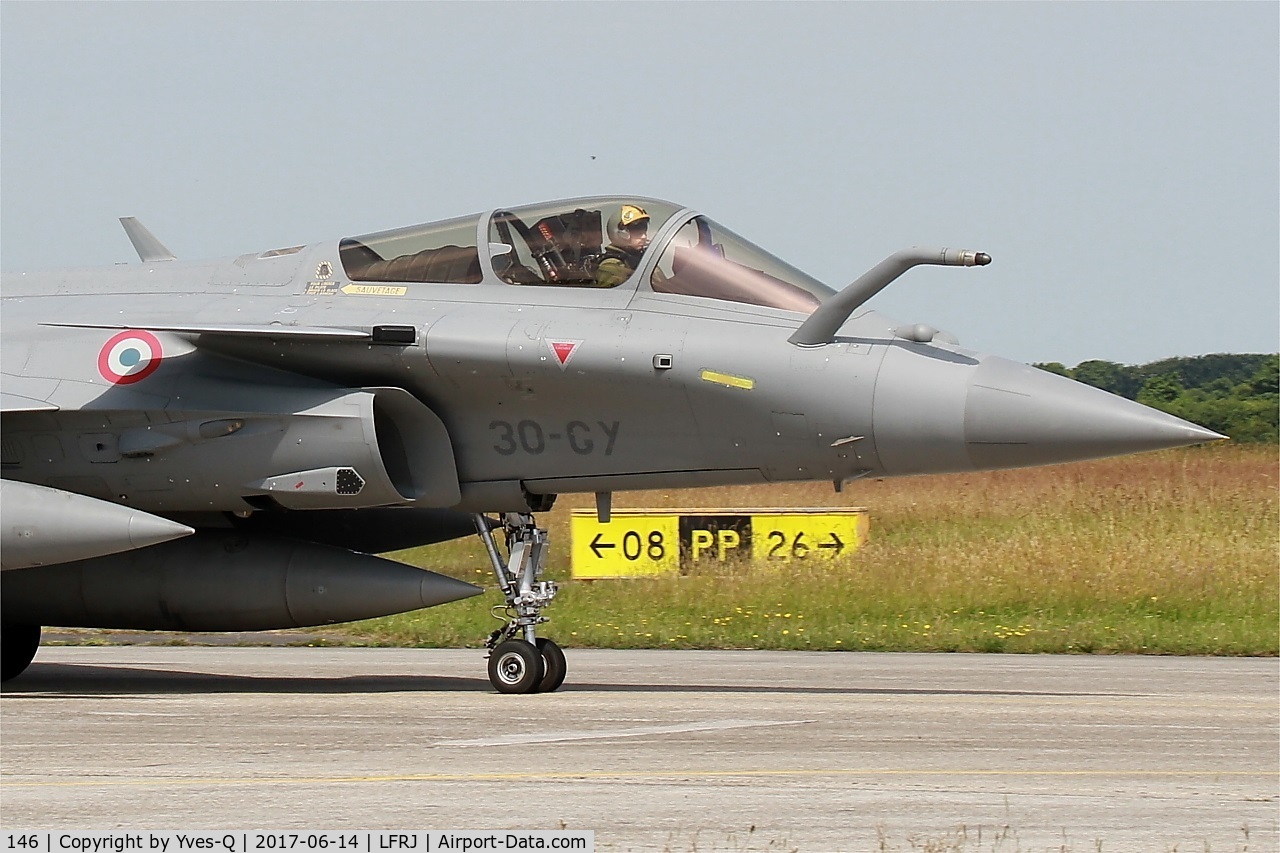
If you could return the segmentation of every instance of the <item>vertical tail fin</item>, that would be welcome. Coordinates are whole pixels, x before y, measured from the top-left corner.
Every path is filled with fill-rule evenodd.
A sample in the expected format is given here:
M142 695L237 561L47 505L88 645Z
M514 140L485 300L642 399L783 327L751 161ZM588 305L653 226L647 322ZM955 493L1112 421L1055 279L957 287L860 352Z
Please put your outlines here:
M140 258L144 262L175 260L175 256L144 226L135 217L121 217L120 221Z

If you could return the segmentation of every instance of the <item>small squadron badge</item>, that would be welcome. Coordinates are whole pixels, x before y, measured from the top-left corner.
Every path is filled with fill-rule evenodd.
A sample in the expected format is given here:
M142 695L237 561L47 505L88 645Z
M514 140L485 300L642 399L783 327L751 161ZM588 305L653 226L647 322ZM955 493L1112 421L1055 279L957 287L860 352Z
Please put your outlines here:
M307 284L304 291L304 295L332 295L338 293L338 283L331 280L333 273L333 266L330 261L326 260L319 263L315 271L314 280Z

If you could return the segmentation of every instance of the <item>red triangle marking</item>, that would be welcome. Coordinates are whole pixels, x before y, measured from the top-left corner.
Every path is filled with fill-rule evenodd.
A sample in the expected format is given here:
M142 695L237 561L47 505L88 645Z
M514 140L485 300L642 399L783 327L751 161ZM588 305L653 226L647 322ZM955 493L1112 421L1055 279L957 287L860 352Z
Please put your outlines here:
M575 349L577 344L569 342L549 342L553 352L561 365L564 365Z

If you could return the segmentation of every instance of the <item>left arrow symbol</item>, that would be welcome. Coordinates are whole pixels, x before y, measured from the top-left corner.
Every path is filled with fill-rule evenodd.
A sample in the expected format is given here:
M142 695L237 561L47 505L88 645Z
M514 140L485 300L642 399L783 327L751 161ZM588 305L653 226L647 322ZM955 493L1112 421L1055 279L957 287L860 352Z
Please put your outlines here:
M616 544L609 542L601 542L601 534L597 533L593 538L590 544L590 548L597 558L603 558L601 551L615 548Z

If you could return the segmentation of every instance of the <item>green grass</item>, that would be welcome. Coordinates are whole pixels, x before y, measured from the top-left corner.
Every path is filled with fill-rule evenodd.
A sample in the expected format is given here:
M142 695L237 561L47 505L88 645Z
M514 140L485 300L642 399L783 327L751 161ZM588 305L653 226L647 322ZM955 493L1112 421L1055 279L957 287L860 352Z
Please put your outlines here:
M617 495L615 506L858 506L870 509L871 539L863 549L832 564L796 563L783 567L738 563L679 577L574 582L568 579L568 510L590 505L590 496L567 496L544 518L553 534L548 576L563 583L543 632L569 647L835 649L863 650L1276 655L1280 648L1280 514L1275 447L1225 447L1175 451L1043 469L856 483L841 495L817 484ZM500 601L479 542L463 540L395 555L408 562L488 586L487 595L456 604L344 626L356 643L439 647L477 645L498 623L488 611Z

